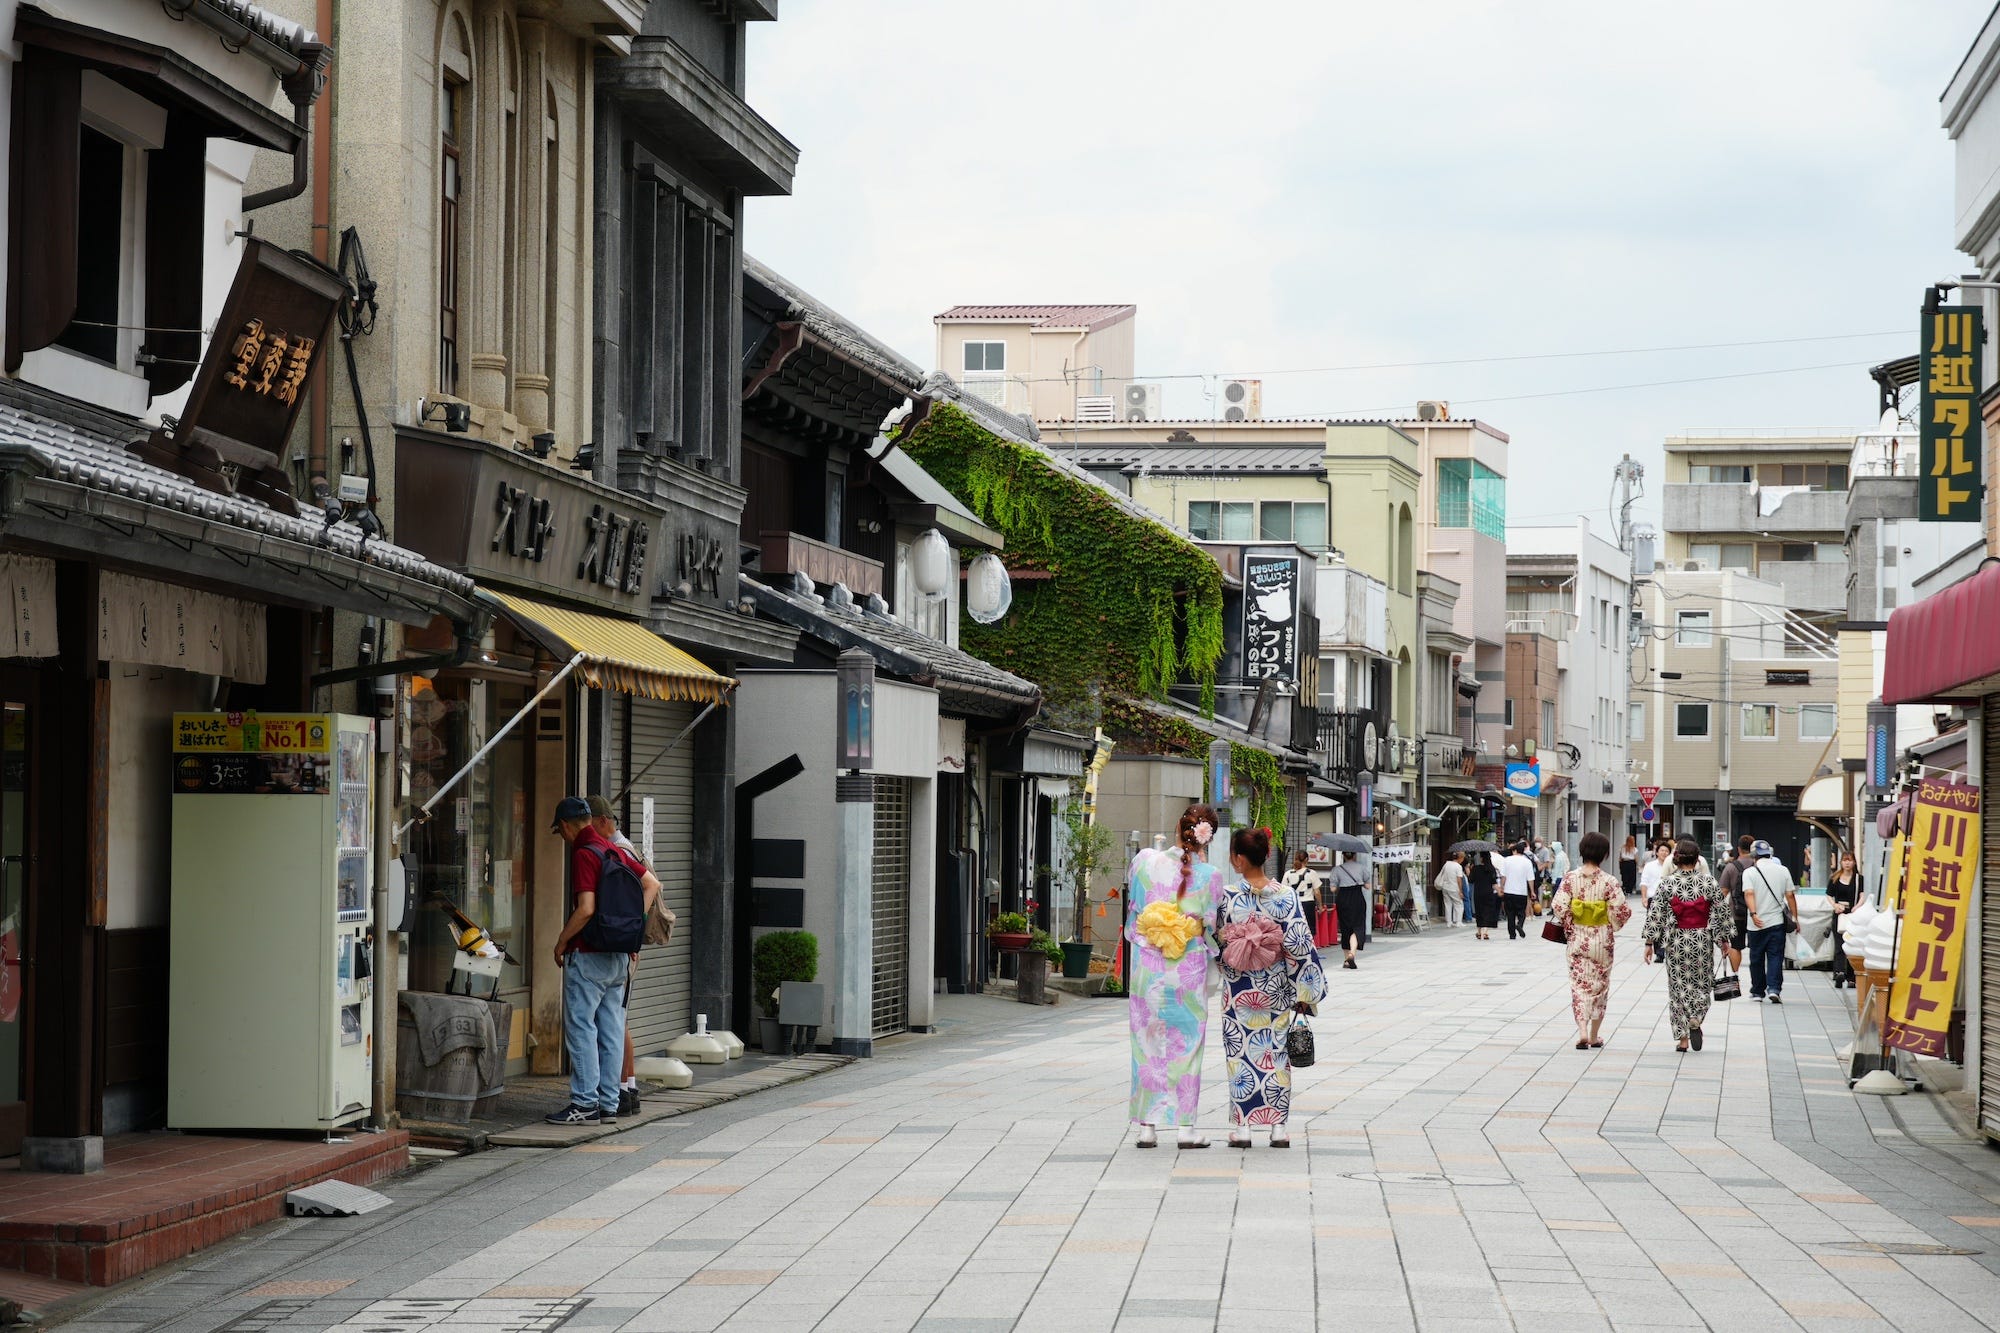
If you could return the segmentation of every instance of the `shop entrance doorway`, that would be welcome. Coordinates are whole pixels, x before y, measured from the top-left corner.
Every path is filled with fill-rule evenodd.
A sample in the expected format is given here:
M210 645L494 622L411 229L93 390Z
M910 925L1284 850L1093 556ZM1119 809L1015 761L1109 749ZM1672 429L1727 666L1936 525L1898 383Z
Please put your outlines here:
M35 861L32 846L31 710L26 700L27 692L12 679L0 675L0 1157L18 1154L27 1125L27 1035L30 1025L31 912Z

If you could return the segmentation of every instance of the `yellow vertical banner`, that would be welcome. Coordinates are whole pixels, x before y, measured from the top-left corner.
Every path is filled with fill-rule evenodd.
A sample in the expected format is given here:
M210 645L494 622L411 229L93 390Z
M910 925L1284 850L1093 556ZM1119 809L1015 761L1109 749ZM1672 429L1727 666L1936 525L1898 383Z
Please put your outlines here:
M1981 847L1980 788L1975 785L1926 780L1920 783L1913 808L1901 898L1903 910L1895 971L1884 1026L1884 1043L1922 1055L1943 1058L1969 921L1968 903Z

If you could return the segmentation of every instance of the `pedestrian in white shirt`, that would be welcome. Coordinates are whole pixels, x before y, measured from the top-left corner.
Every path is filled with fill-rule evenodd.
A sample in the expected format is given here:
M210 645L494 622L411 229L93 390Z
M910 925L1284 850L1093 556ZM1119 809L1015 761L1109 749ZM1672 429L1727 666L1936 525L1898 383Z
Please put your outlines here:
M1434 886L1440 892L1445 923L1448 927L1462 924L1464 917L1464 892L1465 872L1461 863L1462 853L1454 852L1448 854L1434 881Z
M1499 864L1505 915L1510 939L1526 937L1525 922L1529 897L1535 876L1535 867L1527 852L1527 843L1518 841L1508 856L1502 857Z
M1652 857L1643 863L1639 876L1639 888L1642 901L1641 918L1645 919L1646 907L1671 868L1672 844L1663 839L1655 844ZM1648 953L1642 955L1643 961L1649 963L1654 961L1653 955Z

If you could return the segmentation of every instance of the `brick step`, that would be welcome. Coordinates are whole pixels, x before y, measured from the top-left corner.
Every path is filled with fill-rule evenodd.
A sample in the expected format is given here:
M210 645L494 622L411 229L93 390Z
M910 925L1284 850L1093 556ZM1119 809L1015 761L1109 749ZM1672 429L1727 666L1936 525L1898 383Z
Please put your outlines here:
M163 1133L121 1136L106 1140L104 1171L79 1176L0 1171L0 1269L95 1286L111 1286L281 1216L286 1192L330 1178L366 1186L407 1166L409 1136L398 1132L356 1135L344 1142Z

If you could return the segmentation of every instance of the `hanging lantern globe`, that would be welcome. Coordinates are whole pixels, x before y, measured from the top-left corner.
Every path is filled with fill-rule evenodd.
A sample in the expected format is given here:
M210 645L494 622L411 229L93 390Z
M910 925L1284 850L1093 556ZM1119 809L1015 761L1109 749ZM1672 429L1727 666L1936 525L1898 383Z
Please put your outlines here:
M1005 616L1012 603L1011 579L1005 566L997 556L989 552L976 557L969 566L967 577L966 611L978 623L991 624Z
M947 593L954 572L951 548L941 533L935 529L929 529L916 539L912 552L912 570L915 586L920 593L930 596L939 596Z

